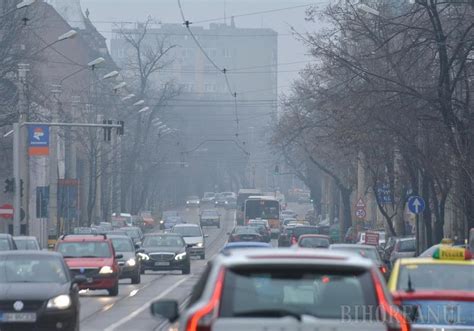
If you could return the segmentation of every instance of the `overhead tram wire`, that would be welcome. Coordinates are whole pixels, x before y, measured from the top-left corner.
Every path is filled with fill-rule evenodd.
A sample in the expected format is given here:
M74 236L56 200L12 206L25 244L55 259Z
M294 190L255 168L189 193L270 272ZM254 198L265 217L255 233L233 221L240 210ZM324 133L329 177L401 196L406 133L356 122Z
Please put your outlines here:
M186 28L192 38L202 53L217 71L221 71L224 76L226 84L228 91L234 99L234 109L236 120L236 133L235 135L238 140L239 136L239 121L237 103L237 92L233 91L230 84L227 73L229 71L225 68L220 68L212 59L207 53L199 42L195 35L193 33L190 27L192 23L186 19L182 5L181 0L177 0L180 12L183 22L183 24Z

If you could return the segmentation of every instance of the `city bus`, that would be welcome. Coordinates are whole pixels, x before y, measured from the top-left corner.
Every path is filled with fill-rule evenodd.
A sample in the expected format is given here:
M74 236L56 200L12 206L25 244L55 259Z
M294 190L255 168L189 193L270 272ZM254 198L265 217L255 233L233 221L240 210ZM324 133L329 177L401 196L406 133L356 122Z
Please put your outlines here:
M236 205L236 224L239 225L243 225L244 223L244 205L246 200L251 196L261 196L262 194L261 190L255 189L240 189L238 193Z
M280 231L280 205L279 201L275 197L267 196L251 196L245 201L244 214L244 224L246 224L252 219L258 219L267 220L269 224L272 234L272 238L277 238Z

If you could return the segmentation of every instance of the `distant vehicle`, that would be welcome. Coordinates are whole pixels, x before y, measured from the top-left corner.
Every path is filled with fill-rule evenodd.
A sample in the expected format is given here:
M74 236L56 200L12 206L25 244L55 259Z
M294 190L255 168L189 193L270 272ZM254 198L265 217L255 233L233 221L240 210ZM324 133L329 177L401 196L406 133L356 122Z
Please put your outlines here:
M416 253L416 241L415 237L402 237L395 240L393 251L392 249L389 260L391 267L397 259L402 258L414 257Z
M206 209L208 210L203 210L200 215L200 223L201 227L208 226L215 226L220 229L220 213L215 209Z
M113 230L113 224L109 222L101 222L100 221L99 226L103 228L107 231Z
M237 197L235 193L233 192L223 192L220 194L224 197L229 198L234 198L236 199Z
M148 270L158 271L165 270L181 270L183 274L190 274L191 270L191 264L190 257L187 251L187 246L182 236L176 233L156 233L145 235L142 248L139 252L143 253L142 264L142 273L144 273Z
M129 236L125 235L119 235L111 234L107 236L111 240L116 253L123 256L117 260L120 268L120 279L130 279L132 284L140 284L141 280L141 262L137 255L136 250L138 249L138 245L134 244L132 240Z
M174 300L165 299L152 303L151 308L153 315L167 318L170 323L175 323L173 330L206 330L223 331L250 330L254 331L273 330L313 330L356 331L409 330L409 323L405 317L395 306L383 280L372 262L355 255L326 250L317 251L305 250L260 248L243 250L230 250L225 254L219 254L206 268L194 289L189 303L183 312L179 312L179 303ZM356 312L374 311L361 318ZM345 316L341 311L348 312ZM373 307L377 307L376 313Z
M249 196L244 205L244 217L245 221L244 224L248 224L250 219L258 219L267 220L271 231L272 238L277 238L280 232L280 205L278 200L273 197L263 196Z
M13 252L0 252L0 305L1 309L0 330L58 330L57 325L61 325L61 330L79 330L80 316L80 307L78 289L77 285L84 283L86 278L83 274L72 277L62 256L58 253L41 251L15 251Z
M15 236L17 237L13 237L13 238L18 250L41 250L40 246L36 237L32 236Z
M286 228L285 237L281 238L279 238L279 247L287 247L292 245L297 244L298 240L301 235L308 234L320 234L320 232L319 228L314 226L300 225L294 225L296 226L288 227Z
M128 226L132 226L133 222L132 219L132 215L128 213L123 213L117 214L119 213L114 213L113 215L112 213L111 223L113 228L120 228Z
M166 218L163 221L163 228L166 230L168 230L172 228L177 224L180 224L184 222L180 216L171 216Z
M214 201L215 206L218 207L224 207L228 204L228 200L230 198L222 195L223 194L218 194L220 195L217 195Z
M229 235L228 242L263 242L263 237L258 233L257 229L253 227L243 226L238 226L234 228L232 232L227 235Z
M214 203L214 201L216 197L216 193L212 192L205 192L202 199L201 200L202 204L207 204Z
M0 233L0 251L16 250L17 248L15 242L13 238L10 234L6 234Z
M360 244L333 244L328 248L332 250L337 250L351 252L358 254L363 257L372 260L378 267L380 271L385 278L388 278L389 274L388 268L383 261L375 246L372 246Z
M124 227L117 230L123 232L132 239L133 243L140 246L143 238L143 233L139 227Z
M272 241L271 240L271 230L270 228L267 220L249 220L249 223L246 225L250 227L255 227L259 233L262 237L263 241L268 242Z
M282 210L280 214L281 219L285 219L290 218L297 219L298 214L293 211L288 209L285 210Z
M230 242L232 243L228 243L222 248L221 253L225 254L229 252L231 250L248 249L265 248L272 248L272 246L270 243L260 242Z
M174 233L180 234L183 238L188 248L187 252L191 256L197 256L201 259L205 259L205 238L208 235L204 235L200 226L196 224L178 224L172 228L171 232Z
M261 190L255 189L240 189L237 196L236 207L237 210L236 215L236 221L237 225L244 225L244 215L245 201L251 196L261 196L262 194Z
M62 254L73 276L82 275L86 277L86 282L79 285L81 289L97 290L102 289L107 290L110 296L117 296L119 292L119 275L120 271L118 263L118 259L123 257L121 254L115 255L115 251L111 240L104 234L96 235L65 235L60 238L56 244L55 250Z
M236 209L237 207L237 199L234 197L227 197L226 200L227 202L224 207L226 209Z
M305 248L328 248L330 245L330 239L327 235L307 234L306 235L302 235L299 237L297 245L300 247Z
M200 203L200 200L198 196L189 196L186 200L186 206L189 207L199 207Z
M145 211L140 213L142 220L142 224L141 228L145 231L146 230L150 230L154 228L155 228L156 224L155 225L155 220L152 215L152 213L148 211Z
M283 228L289 225L290 224L296 225L298 222L299 221L295 218L284 218L281 223L281 227Z

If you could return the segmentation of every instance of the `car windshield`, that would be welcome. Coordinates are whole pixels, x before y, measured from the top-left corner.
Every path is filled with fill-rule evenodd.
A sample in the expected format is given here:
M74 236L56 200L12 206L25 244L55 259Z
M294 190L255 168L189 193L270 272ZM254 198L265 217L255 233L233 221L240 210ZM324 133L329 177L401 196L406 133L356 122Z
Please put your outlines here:
M112 250L107 242L82 241L80 242L60 242L58 245L58 251L63 254L64 258L79 258L83 257L88 258L110 258L112 255Z
M198 200L200 199L196 196L190 196L186 199L191 200Z
M257 233L257 232L256 228L252 227L238 227L234 229L233 233L236 234L252 234Z
M0 258L0 283L64 283L68 281L65 268L59 257L53 256L34 256L12 255L10 256L5 256Z
M116 252L134 252L135 250L135 248L130 241L130 239L126 238L111 238L114 248Z
M307 234L319 234L318 228L314 227L298 227L298 226L294 228L293 233L297 236L299 237L300 235Z
M332 249L337 250L355 253L360 255L361 256L372 260L379 263L381 259L375 248L370 247L364 248L366 247L352 247L336 246L332 246Z
M297 315L311 315L320 318L341 319L343 311L355 319L365 317L356 313L356 307L362 308L366 306L375 307L376 300L371 278L370 272L356 273L349 272L345 273L338 273L333 269L326 271L321 269L315 270L305 267L286 266L282 265L277 267L269 268L260 267L230 270L226 274L221 301L221 317L264 317L275 316L280 311L283 317L290 314Z
M40 250L36 241L32 239L15 239L15 243L17 247L18 250Z
M157 235L155 236L149 236L145 237L143 244L144 249L145 248L150 247L181 247L185 245L185 244L183 240L180 236L175 235L171 236L167 235Z
M449 290L474 292L474 266L471 264L464 265L450 264L411 264L407 265L402 265L400 268L397 286L397 290L405 290L411 288L415 290Z
M6 239L0 239L0 251L10 250L10 248L9 241Z
M416 243L415 239L411 239L407 240L401 240L399 243L399 252L415 252L416 250Z
M193 237L202 236L202 234L201 229L197 226L178 226L173 229L173 232L181 234L184 237Z
M302 238L299 245L300 247L311 248L325 247L329 247L329 241L327 238L313 237L306 237Z

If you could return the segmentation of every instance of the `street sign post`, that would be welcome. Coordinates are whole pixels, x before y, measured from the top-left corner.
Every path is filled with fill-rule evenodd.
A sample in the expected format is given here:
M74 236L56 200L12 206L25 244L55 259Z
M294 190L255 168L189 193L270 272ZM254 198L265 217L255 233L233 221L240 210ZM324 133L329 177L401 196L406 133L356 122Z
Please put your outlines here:
M377 246L379 243L379 233L375 232L367 231L365 235L365 244L368 245Z
M7 219L12 219L14 214L14 210L13 205L9 204L2 204L4 205L0 206L0 218Z
M355 212L355 216L359 219L364 219L366 217L366 213L365 209L357 209Z
M420 214L424 211L426 206L425 201L422 197L418 196L411 196L408 200L408 207L410 211L411 212L415 214Z

